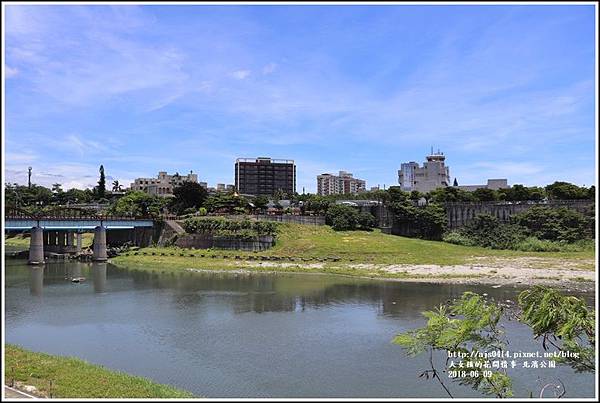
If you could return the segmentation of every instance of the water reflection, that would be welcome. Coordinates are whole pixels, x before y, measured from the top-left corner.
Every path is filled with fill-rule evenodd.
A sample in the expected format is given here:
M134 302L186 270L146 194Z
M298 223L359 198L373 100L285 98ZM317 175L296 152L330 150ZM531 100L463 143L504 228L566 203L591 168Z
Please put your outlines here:
M201 305L210 300L223 301L235 314L278 312L302 312L308 309L325 309L348 304L372 306L380 315L410 319L421 318L421 312L460 296L465 289L464 285L440 284L435 286L439 292L431 293L431 284L419 283L385 282L354 278L321 275L271 274L252 273L188 272L180 273L136 271L127 271L136 288L170 289L174 291L173 300L174 306L191 305ZM512 286L496 289L485 286L470 286L469 290L489 294L490 298L503 301L508 300L513 301L518 290ZM112 267L111 274L125 270Z
M93 282L94 288L94 292L98 293L102 293L106 292L107 267L107 263L103 262L104 263L93 263L91 268L92 272Z
M43 296L44 266L30 266L29 269L29 278L30 294L34 296Z

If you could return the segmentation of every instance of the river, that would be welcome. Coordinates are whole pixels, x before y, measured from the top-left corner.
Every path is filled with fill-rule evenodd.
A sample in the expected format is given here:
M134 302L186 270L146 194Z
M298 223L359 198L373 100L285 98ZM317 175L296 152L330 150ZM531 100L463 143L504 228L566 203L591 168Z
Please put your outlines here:
M199 396L210 397L447 397L437 382L417 376L428 367L428 356L408 358L401 347L390 342L397 333L425 325L421 313L469 290L486 294L498 300L514 300L520 289L511 287L424 284L369 280L338 276L307 274L241 274L144 271L120 268L110 264L72 262L47 264L45 268L32 268L21 260L7 259L5 275L5 341L36 351L71 356L188 390ZM516 396L527 397L531 390L536 397L544 383L562 381L566 386L566 397L594 397L594 380L592 374L575 374L569 367L510 370ZM512 351L543 351L540 343L533 340L529 328L508 320L505 325ZM481 395L467 387L446 380L455 396L476 397ZM85 281L73 284L69 277L85 277Z

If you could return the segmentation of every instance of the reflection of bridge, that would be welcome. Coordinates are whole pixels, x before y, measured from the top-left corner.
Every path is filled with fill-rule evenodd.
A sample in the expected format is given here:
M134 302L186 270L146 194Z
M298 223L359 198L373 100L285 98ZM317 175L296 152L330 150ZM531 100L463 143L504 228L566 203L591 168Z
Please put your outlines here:
M82 241L81 233L94 231L93 259L97 261L107 261L106 230L115 229L134 229L138 227L152 227L155 222L150 218L103 216L91 213L84 210L71 208L60 208L36 214L15 208L7 208L5 215L5 231L30 231L29 264L39 264L44 263L44 252L80 253Z

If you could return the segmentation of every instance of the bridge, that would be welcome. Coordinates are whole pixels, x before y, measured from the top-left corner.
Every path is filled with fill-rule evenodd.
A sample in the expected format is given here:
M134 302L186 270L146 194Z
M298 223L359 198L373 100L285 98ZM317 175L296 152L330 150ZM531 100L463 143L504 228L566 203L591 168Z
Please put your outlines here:
M80 253L82 241L81 233L94 231L93 256L94 261L107 261L106 230L125 229L134 229L138 227L153 227L154 223L153 219L149 217L140 217L104 216L80 209L60 207L37 213L33 213L13 207L5 209L5 232L19 232L30 231L29 264L44 264L44 252Z

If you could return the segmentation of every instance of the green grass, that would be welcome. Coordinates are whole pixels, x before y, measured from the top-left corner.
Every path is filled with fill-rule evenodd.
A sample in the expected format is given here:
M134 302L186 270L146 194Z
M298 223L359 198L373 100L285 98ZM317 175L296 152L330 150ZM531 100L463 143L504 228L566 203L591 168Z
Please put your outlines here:
M529 257L544 258L539 264L550 264L557 267L557 262L568 261L583 265L593 265L594 251L590 250L579 252L527 252L489 249L456 245L444 242L430 241L384 234L378 230L371 232L362 231L336 232L328 226L317 226L294 224L280 224L276 246L264 252L250 252L226 250L196 250L171 247L165 248L146 248L119 256L111 260L116 264L146 270L186 269L190 268L228 270L248 269L262 271L331 273L358 276L396 278L410 278L409 273L390 273L374 268L361 268L349 267L353 264L414 264L458 265L472 263L473 259L482 258L496 259ZM257 263L262 256L277 258L276 263L288 263L288 267L261 265ZM308 264L320 263L323 267L309 267ZM299 257L307 261L298 261Z
M284 255L313 257L338 256L344 259L352 259L365 263L404 264L432 264L449 265L464 264L471 258L475 256L514 257L575 258L594 259L594 253L593 248L579 252L527 252L507 250L495 250L479 247L461 246L444 242L430 241L384 234L377 230L370 232L361 231L341 232L334 231L328 226L313 226L294 224L283 224L281 229L277 245L265 253L269 255Z
M166 385L158 384L142 377L132 376L125 373L109 370L101 366L91 364L79 359L32 352L8 343L5 347L5 384L10 384L13 379L36 387L44 397L76 398L185 398L194 397L191 393Z
M22 247L29 248L30 240L29 235L25 236L22 233L12 237L5 237L5 245L15 247ZM82 247L85 248L92 246L94 234L92 233L82 233Z

